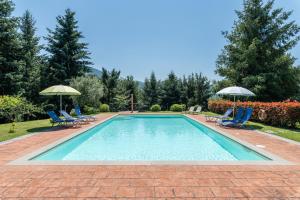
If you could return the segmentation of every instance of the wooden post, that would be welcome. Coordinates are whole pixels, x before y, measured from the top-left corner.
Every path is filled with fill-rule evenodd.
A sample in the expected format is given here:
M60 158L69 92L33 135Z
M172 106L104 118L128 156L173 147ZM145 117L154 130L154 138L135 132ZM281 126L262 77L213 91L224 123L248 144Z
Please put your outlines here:
M134 109L133 104L133 94L131 94L131 112L132 114Z

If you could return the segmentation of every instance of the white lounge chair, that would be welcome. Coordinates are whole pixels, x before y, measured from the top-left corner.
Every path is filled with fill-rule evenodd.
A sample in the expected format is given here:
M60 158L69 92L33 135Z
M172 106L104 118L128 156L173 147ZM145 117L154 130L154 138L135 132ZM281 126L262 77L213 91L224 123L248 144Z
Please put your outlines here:
M202 110L202 106L198 106L196 110L196 111L193 112L193 114L200 114Z
M192 106L192 108L191 106L187 112L188 113L193 113L195 109L195 106Z

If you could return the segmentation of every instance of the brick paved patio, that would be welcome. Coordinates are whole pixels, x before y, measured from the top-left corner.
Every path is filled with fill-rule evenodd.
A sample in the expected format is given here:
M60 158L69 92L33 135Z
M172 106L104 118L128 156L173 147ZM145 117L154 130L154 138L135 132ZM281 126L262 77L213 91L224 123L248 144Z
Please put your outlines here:
M120 166L20 166L6 165L7 163L72 133L79 129L58 129L29 137L6 144L0 145L0 199L17 199L21 198L28 199L101 199L184 199L188 198L209 199L275 199L285 199L289 198L300 199L300 145L293 144L249 130L238 130L215 127L223 131L250 143L264 145L266 150L296 164L295 165L279 166L228 165L223 166ZM98 121L111 116L110 114L98 115ZM195 114L194 119L204 122L204 118ZM208 125L215 126L212 122Z

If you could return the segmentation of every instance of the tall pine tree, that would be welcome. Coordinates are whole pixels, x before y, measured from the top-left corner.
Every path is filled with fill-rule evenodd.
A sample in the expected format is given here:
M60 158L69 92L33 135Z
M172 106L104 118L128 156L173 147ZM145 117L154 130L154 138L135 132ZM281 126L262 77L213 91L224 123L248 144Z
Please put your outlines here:
M162 106L163 109L169 109L172 104L179 103L183 103L181 102L180 101L180 93L179 82L177 77L174 72L171 72L168 76L168 78L162 82L162 94L161 98Z
M138 82L134 80L133 76L125 76L127 77L118 81L117 90L117 94L120 96L125 96L128 103L126 106L126 107L129 111L131 106L130 102L131 100L131 95L133 95L133 102L136 106L136 104L138 100L139 95ZM116 104L115 98L114 100L114 104Z
M22 46L21 53L22 51L23 71L23 77L22 81L23 95L29 100L37 103L39 99L39 94L37 93L41 90L40 86L40 82L42 62L42 56L40 56L40 51L42 47L39 43L39 38L35 34L36 30L35 25L36 22L30 12L27 10L22 17L20 26L21 34L21 42Z
M101 99L102 103L110 104L112 107L113 100L117 93L117 87L120 75L120 71L113 69L110 73L107 69L103 68L102 69L100 78L104 86L103 90L104 94L103 98Z
M267 1L264 5L263 0L245 0L243 10L241 11L236 11L238 19L234 24L232 32L223 32L225 37L228 41L217 61L217 67L216 72L227 80L233 85L243 86L253 91L259 100L272 101L283 100L295 95L299 92L299 69L294 66L295 59L288 51L294 47L300 38L299 35L300 27L293 21L289 21L292 12L287 12L282 9L273 9L274 0Z
M10 95L19 94L21 86L22 72L21 74L22 69L22 65L20 61L20 51L21 47L20 45L19 34L17 33L18 23L18 19L10 15L14 9L14 5L11 0L0 0L0 95Z
M89 70L88 66L91 64L89 55L90 54L87 49L87 44L80 41L83 37L82 33L78 29L78 22L75 18L75 12L73 12L69 9L67 9L64 16L57 16L57 25L54 31L48 29L49 33L46 39L48 41L48 45L45 50L50 54L47 68L44 72L44 76L46 80L47 86L55 85L60 84L68 84L71 78L84 75Z
M157 80L156 79L154 72L152 72L150 76L150 79L146 78L144 83L143 92L143 97L145 106L148 108L153 105L158 103L159 99L159 85Z

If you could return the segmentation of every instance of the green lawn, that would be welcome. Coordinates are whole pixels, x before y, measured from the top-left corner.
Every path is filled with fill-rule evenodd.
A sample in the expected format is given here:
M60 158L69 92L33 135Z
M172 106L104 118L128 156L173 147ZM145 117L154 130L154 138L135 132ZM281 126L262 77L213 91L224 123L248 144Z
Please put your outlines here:
M44 119L46 120L37 120L24 122L20 122L16 123L15 128L15 132L13 133L9 133L10 127L11 127L11 123L4 124L0 124L0 141L4 141L7 140L20 136L36 132L44 131L52 126L49 119Z
M258 130L263 132L280 136L286 138L296 141L300 142L300 127L295 129L291 129L276 127L271 126L260 123L254 122L248 122L246 126L248 128ZM216 115L215 113L209 112L202 112L202 114L209 115Z

